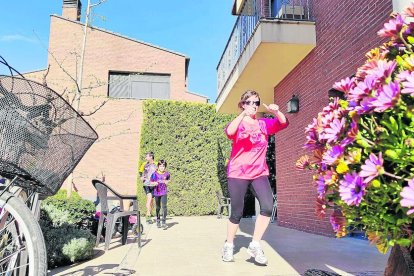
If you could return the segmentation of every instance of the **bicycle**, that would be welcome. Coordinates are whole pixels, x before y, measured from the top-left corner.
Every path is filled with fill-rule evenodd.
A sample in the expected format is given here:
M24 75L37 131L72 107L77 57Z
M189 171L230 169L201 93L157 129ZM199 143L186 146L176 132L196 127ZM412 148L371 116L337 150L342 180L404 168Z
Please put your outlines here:
M0 75L0 175L6 179L6 183L0 186L0 275L46 275L47 269L47 260L45 243L42 232L37 219L40 212L40 200L55 194L86 152L98 137L96 133L84 119L58 94L49 88L36 82L25 79L0 56L0 64L5 65L10 70L11 76ZM15 76L14 72L18 73L20 77Z

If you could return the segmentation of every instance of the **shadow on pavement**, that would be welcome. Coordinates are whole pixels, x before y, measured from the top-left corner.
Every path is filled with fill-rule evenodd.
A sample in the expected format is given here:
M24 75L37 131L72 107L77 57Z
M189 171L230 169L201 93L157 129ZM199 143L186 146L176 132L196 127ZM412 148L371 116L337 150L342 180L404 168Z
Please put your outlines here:
M384 270L388 255L379 254L374 246L369 246L368 241L352 238L342 238L328 237L304 232L297 230L280 227L275 222L270 224L263 237L263 241L265 242L294 269L300 273L304 273L308 269L320 269L341 274L340 272L356 273L353 275L366 275L363 273L372 273L368 275L381 275ZM243 219L240 224L240 231L249 235L253 235L255 223L255 219ZM240 246L247 246L252 237L244 237L238 234L235 241L236 248L240 249ZM247 261L254 261L252 259Z
M63 276L73 275L74 276L78 276L95 275L99 273L103 273L107 274L108 273L112 275L114 275L114 274L109 272L109 271L114 269L120 265L118 264L101 264L103 265L93 266L88 266L84 268L64 274L60 274ZM53 274L48 274L51 275Z

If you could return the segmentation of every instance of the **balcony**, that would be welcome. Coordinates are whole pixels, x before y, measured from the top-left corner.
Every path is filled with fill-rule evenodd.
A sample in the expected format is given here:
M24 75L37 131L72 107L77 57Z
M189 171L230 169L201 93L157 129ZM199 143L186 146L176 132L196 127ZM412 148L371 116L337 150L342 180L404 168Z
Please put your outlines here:
M260 93L262 102L269 103L273 102L273 89L281 80L309 54L316 45L316 31L312 13L311 0L234 0L233 14L238 15L238 17L217 68L217 84L218 96L216 101L218 112L227 113L236 113L240 96L246 89L253 89Z

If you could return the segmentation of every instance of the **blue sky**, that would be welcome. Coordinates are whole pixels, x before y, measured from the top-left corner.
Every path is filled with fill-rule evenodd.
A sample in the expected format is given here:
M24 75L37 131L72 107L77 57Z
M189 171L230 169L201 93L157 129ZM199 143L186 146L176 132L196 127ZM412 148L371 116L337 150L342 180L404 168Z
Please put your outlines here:
M237 17L231 15L232 0L178 0L172 1L108 0L94 9L92 25L185 54L191 58L189 70L189 90L209 97L211 102L215 101L217 93L216 88L216 68ZM2 1L2 15L0 19L0 54L14 67L21 72L25 72L45 68L47 64L47 50L49 32L50 14L61 15L62 0L28 0L22 1L17 0L13 1ZM87 0L82 0L84 16ZM99 0L92 0L93 4Z

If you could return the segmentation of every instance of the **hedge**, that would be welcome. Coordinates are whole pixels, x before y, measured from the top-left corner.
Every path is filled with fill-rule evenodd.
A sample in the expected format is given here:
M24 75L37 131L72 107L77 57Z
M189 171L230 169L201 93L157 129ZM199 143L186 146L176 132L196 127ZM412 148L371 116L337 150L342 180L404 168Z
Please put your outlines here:
M141 134L140 155L138 167L145 161L145 153L151 151L155 152L155 160L163 159L167 161L167 169L171 174L171 181L168 186L168 213L176 215L208 215L216 212L217 204L216 191L220 190L227 196L226 162L230 152L231 145L224 133L224 128L232 119L235 115L220 114L216 113L215 105L164 100L148 100L143 102L144 117ZM137 180L140 210L145 213L145 197L142 187L142 183L140 179Z

